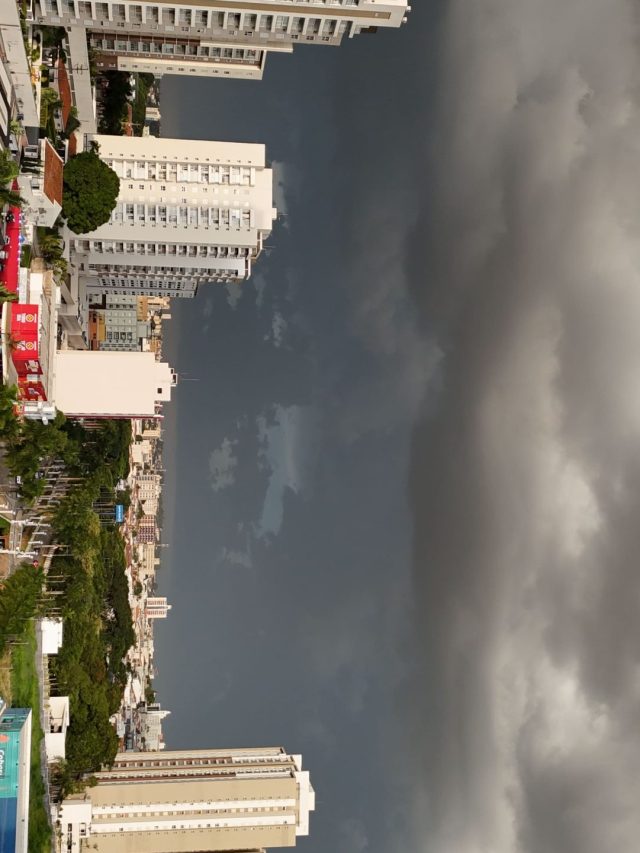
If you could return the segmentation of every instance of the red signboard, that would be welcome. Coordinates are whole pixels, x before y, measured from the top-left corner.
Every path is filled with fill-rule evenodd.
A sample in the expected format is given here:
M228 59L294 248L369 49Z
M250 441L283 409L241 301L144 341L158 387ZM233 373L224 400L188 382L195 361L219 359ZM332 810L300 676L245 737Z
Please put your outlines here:
M17 373L21 376L28 374L38 374L42 373L39 361L38 344L39 306L35 304L23 304L15 303L12 305L11 324L12 357Z
M35 304L26 304L12 303L11 328L12 337L16 340L31 339L37 338L38 334L38 323L39 305Z
M26 379L18 379L19 398L23 401L47 401L46 392L42 383L36 376L30 376Z

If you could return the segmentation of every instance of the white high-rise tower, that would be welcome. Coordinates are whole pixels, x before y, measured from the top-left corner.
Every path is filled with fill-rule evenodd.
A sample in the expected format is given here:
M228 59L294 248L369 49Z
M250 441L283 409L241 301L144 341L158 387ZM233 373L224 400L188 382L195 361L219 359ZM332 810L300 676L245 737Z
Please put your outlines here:
M265 165L265 145L156 138L97 135L89 138L99 144L99 155L120 177L120 189L118 199L109 221L91 233L71 237L71 260L89 292L193 297L199 284L211 282L231 283L246 280L277 215L273 202L272 170Z

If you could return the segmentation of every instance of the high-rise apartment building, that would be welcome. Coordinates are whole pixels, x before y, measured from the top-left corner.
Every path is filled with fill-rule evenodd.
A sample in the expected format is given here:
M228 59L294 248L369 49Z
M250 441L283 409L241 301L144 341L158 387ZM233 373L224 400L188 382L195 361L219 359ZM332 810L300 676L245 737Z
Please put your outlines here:
M301 756L288 754L281 748L144 752L126 752L118 755L112 768L95 774L97 785L64 801L59 810L60 849L69 852L95 850L99 853L189 853L193 851L258 851L263 848L294 847L298 837L309 833L309 814L315 807L315 796L307 771L302 770Z
M71 237L71 260L89 292L163 296L193 297L200 282L240 282L248 278L277 214L273 204L272 170L266 166L264 145L254 144L98 135L89 138L98 144L100 157L120 176L119 196L109 221L91 233Z
M87 27L89 41L99 67L141 72L218 76L260 79L268 52L290 52L297 43L339 45L343 38L376 31L381 27L400 27L410 9L406 0L263 0L198 0L182 6L166 0L151 2L76 0L34 0L33 16L36 22L55 25Z

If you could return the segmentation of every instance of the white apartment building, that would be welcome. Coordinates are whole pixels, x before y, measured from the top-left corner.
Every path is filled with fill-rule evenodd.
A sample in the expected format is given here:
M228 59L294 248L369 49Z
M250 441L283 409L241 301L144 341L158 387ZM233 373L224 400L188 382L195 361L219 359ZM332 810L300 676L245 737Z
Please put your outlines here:
M161 619L167 618L168 612L172 608L167 602L167 597L148 597L146 600L145 609L145 613L147 620L160 618Z
M193 297L199 284L212 282L229 283L247 279L277 216L273 203L272 169L266 167L265 145L255 144L97 135L89 138L100 146L100 157L120 176L120 192L109 222L88 234L70 236L72 261L89 292L145 295Z
M400 27L410 9L407 0L264 0L201 0L181 6L167 0L157 2L97 2L93 0L34 0L34 18L37 22L55 25L83 25L90 31L89 41L97 56L98 67L151 72L158 76L165 73L260 79L268 52L290 52L297 43L339 45L343 38L376 31L380 28Z
M132 752L118 753L112 768L95 774L96 785L66 799L59 808L58 850L70 853L92 849L101 853L188 853L195 851L238 851L258 853L265 848L294 847L298 837L309 835L309 817L315 806L315 794L307 771L303 771L301 755L289 755L281 748Z
M161 492L161 475L157 474L141 474L136 478L137 496L143 510L144 515L154 516L157 514Z

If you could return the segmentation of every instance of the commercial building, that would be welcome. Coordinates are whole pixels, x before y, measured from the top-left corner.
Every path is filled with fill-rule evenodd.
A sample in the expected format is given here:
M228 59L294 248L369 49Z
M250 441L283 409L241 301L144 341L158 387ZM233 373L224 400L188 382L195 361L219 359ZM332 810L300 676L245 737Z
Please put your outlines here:
M130 295L103 294L98 302L91 303L88 314L88 331L89 345L92 350L113 351L136 351L144 349L143 342L150 337L151 331L149 322L142 318L138 304L143 298Z
M153 352L92 352L84 350L63 350L56 353L55 406L67 416L78 418L108 417L115 418L149 417L158 416L158 409L161 403L170 400L171 392L177 381L176 375L167 363L156 361Z
M30 410L42 412L50 408L54 393L56 348L60 291L51 270L45 270L43 261L35 259L29 271L23 268L19 269L20 283L16 282L16 292L20 300L5 306L2 316L2 361L4 383L17 386L19 407L24 415ZM12 231L10 251L19 254L19 226Z
M301 755L288 755L282 748L119 753L112 768L95 774L96 785L64 801L59 812L61 850L71 853L90 849L102 853L186 853L194 851L257 851L263 848L294 847L297 837L309 834L309 814L315 807L315 796L307 771L302 770Z
M83 280L88 293L134 294L167 297L193 297L200 282L240 282L248 278L277 214L273 204L272 170L266 167L265 145L254 144L98 135L89 138L99 144L101 159L116 171L120 179L119 197L109 221L94 231L80 236L70 235L72 263Z
M31 709L9 708L0 698L0 850L7 853L28 853L28 828L32 716Z
M280 0L201 0L184 5L160 0L153 2L91 2L87 0L34 0L33 14L37 22L55 25L85 25L98 68L148 72L159 76L164 73L251 79L261 79L268 52L291 52L297 43L339 45L345 37L351 38L361 33L374 33L379 28L395 28L401 26L410 10L406 0L314 0L293 2Z

